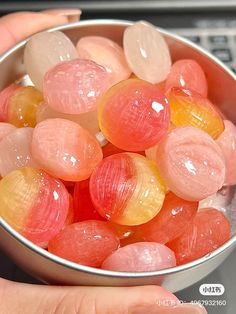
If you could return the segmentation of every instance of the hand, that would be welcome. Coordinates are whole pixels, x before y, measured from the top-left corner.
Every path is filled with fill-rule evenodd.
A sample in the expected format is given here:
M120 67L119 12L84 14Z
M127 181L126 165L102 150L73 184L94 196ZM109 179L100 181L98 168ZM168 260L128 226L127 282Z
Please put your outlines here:
M172 294L159 286L127 287L64 287L22 284L8 281L0 278L0 312L4 314L39 314L43 313L68 314L147 314L205 314L205 309L200 306L187 304L181 305L177 298ZM34 33L47 28L73 21L79 20L81 11L77 10L52 10L39 13L20 12L5 16L0 19L0 55L18 42ZM171 303L173 306L166 306Z

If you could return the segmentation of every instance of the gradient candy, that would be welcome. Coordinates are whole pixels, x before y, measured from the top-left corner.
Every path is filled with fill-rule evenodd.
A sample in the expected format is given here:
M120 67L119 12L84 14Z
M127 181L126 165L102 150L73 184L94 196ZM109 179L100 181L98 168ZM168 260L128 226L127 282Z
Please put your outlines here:
M171 67L171 59L169 51L167 44L162 36L154 26L146 22L141 21L133 24L125 29L124 34L123 40L124 52L129 66L136 76L151 83L158 83L166 79Z
M168 130L170 120L169 107L167 100L162 92L153 84L137 79L130 79L121 82L112 87L101 99L98 106L99 122L101 130L107 139L114 145L121 149L132 151L142 151L152 146L158 142Z
M113 85L117 83L130 77L131 71L128 66L127 62L125 58L123 50L118 44L111 40L107 38L98 36L87 36L81 38L78 42L76 48L78 53L78 57L82 59L87 59L91 60L104 67L109 74L112 78Z
M160 173L170 190L180 197L190 201L199 201L217 192L223 185L225 178L225 163L223 154L214 140L206 133L198 128L190 127L179 127L174 129L159 143L156 156L156 160Z
M78 114L95 110L99 99L112 84L109 74L104 67L101 66L90 60L80 59L74 59L76 60L66 61L59 64L54 67L47 72L44 78L43 88L43 92L46 102L50 107L59 112L71 114Z
M36 123L36 114L37 108L43 100L42 94L36 89L32 86L25 87L21 87L16 90L11 96L8 102L8 122L12 123L17 127L35 127Z
M14 83L8 86L0 92L0 121L6 122L8 119L8 102L10 97L14 92L14 91L20 87L20 86Z
M0 211L0 216L4 219L17 231L33 242L38 243L46 242L59 232L63 226L67 215L69 204L69 199L68 192L60 181L53 178L44 172L31 168L21 168L23 169L13 171L0 181L0 200L1 204Z
M171 122L176 126L184 126L188 125L192 126L197 127L208 133L210 135L215 139L224 131L224 124L222 119L219 113L213 105L207 98L203 97L197 93L192 91L179 88L173 88L167 93L167 97L170 105L171 111Z
M117 236L107 223L105 222L93 220L86 221L75 223L71 225L67 226L49 242L48 250L52 253L61 257L80 264L89 266L94 267L100 267L105 258L118 249L119 245L119 240Z
M230 237L230 224L228 220L222 213L215 209L209 208L199 212L198 213L191 224L187 227L184 233L179 237L171 242L167 244L175 253L176 257L177 265L180 265L192 261L201 257L211 252L219 247L225 243Z
M90 194L93 203L100 215L113 222L124 225L138 225L146 222L152 219L161 209L165 196L163 183L160 177L156 167L153 162L149 161L144 157L140 155L132 153L120 153L106 158L101 162L91 175L90 182Z
M17 128L13 125L9 123L1 122L0 123L0 141L7 135L16 129Z
M49 119L38 123L34 130L32 141L32 155L39 166L50 174L61 179L68 181L79 181L87 179L91 174L93 170L102 159L102 151L96 139L87 131L74 122L63 119Z
M165 85L165 89L167 92L170 88L175 87L183 88L189 90L194 91L205 97L207 96L208 86L207 82L206 77L203 70L199 64L195 60L189 59L182 59L184 60L179 60L174 63L171 68L170 72L167 77Z
M169 248L164 245L158 243L144 242L137 243L131 244L119 249L112 254L103 262L102 267L104 269L116 271L135 272L155 271L172 267L176 265L175 255Z
M42 90L43 78L46 72L51 68L57 64L63 61L74 59L77 57L77 52L74 46L68 37L58 30L53 32L41 32L34 35L30 38L26 45L24 52L24 62L26 70L36 87L40 90Z

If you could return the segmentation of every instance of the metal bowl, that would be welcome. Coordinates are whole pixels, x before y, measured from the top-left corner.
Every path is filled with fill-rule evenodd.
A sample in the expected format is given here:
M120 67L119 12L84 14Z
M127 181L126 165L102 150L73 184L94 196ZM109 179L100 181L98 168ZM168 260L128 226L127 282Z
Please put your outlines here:
M199 259L187 264L165 270L139 273L129 272L114 272L83 266L60 258L40 248L29 241L15 231L0 217L0 246L15 262L27 272L46 283L57 283L71 285L94 285L117 286L128 286L154 284L161 285L171 291L176 292L193 284L200 280L211 272L224 261L224 260L232 251L236 244L236 226L234 225L236 220L236 212L233 207L236 203L235 188L227 189L223 196L223 201L226 213L229 217L233 225L232 230L232 236L230 240L222 246L213 252ZM185 58L191 58L197 60L204 69L209 83L209 96L212 101L217 104L227 118L236 123L236 76L226 67L214 57L202 49L187 40L163 30L160 31L166 39L169 46L173 61ZM118 43L122 44L123 33L126 27L132 24L133 22L112 20L94 20L90 21L80 22L48 30L51 31L58 30L63 31L75 44L80 37L88 35L101 35L112 39ZM0 58L0 90L9 84L21 78L25 75L23 63L23 52L26 41L25 40L10 50ZM221 194L221 204L222 202L222 192Z

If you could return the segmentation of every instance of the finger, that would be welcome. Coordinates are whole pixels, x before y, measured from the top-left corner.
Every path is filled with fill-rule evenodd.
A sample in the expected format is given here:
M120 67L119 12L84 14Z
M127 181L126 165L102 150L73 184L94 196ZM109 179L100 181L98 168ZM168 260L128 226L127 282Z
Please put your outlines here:
M174 295L160 287L154 286L132 287L118 288L120 287L66 287L42 286L14 283L9 282L2 280L3 289L1 307L4 314L16 313L20 314L27 313L58 313L93 314L168 314L205 314L206 312L203 308L197 305L180 305L179 301ZM166 306L172 304L172 306Z
M68 22L76 22L80 20L80 17L82 13L82 11L78 9L52 9L50 10L46 10L42 11L42 13L47 14L61 16L66 16L68 20Z

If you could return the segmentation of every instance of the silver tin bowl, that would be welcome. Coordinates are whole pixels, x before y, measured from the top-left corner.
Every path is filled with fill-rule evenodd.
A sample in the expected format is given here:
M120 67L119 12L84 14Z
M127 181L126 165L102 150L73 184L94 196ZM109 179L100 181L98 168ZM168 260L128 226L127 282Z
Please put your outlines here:
M195 283L200 280L211 272L224 261L227 256L232 252L236 244L235 226L233 227L231 239L222 246L213 252L199 259L184 265L165 270L139 273L129 272L114 272L83 266L60 258L38 247L13 230L1 217L0 220L0 246L15 262L18 265L27 272L46 283L71 285L128 286L154 284L161 285L174 293ZM160 29L160 31L166 39L169 46L173 61L185 58L191 58L197 60L200 65L204 68L209 84L209 96L212 101L217 104L224 114L236 124L236 76L227 69L224 65L211 55L191 42L180 37ZM118 43L122 44L123 33L126 27L132 24L132 22L115 20L92 20L67 25L55 28L48 31L60 30L64 32L75 44L79 38L88 35L98 35L107 37L112 39ZM23 52L26 41L23 41L10 50L0 58L0 90L9 84L21 78L25 75L23 63ZM233 186L225 197L226 212L232 210L234 202L236 205L235 189ZM230 213L226 213L234 224L236 220L236 209Z

